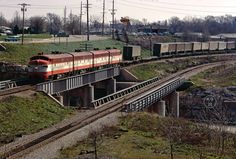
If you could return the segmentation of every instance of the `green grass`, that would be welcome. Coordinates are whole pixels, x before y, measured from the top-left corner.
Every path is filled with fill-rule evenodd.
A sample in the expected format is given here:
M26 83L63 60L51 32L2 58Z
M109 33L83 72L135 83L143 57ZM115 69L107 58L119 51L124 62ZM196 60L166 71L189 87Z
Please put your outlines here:
M142 80L146 80L156 77L156 76L161 77L165 75L169 72L174 72L174 65L171 65L163 62L161 63L145 64L141 66L133 67L135 68L130 69L131 73L135 75L138 79Z
M47 39L53 37L49 34L26 34L25 33L24 38L29 39L33 38L40 39ZM19 33L19 35L20 35L20 34Z
M35 93L31 98L9 97L0 101L0 139L0 145L8 143L12 141L17 137L21 137L23 135L34 133L42 129L49 127L65 118L65 117L71 113L71 110L63 108L45 96L39 93Z
M232 67L218 66L220 67L213 68L206 71L200 73L192 77L191 80L195 83L196 87L225 87L232 86L236 85L236 74L235 69L236 67Z
M210 159L220 158L220 156L217 152L216 140L211 140L212 144L207 142L206 129L196 125L193 123L179 119L163 118L158 118L157 116L144 113L139 113L126 116L121 118L120 124L115 127L106 128L101 132L97 139L98 147L98 155L101 157L107 157L121 159L132 159L136 158L149 159L170 159L170 134L175 133L176 137L173 141L174 149L174 159L198 159L201 151L203 158ZM89 136L86 140L79 142L75 146L61 150L61 154L59 158L78 158L79 154L83 154L85 152L93 152L94 148L93 143L93 136ZM232 143L229 142L225 148L225 152L221 159L228 159L235 157L236 153ZM218 135L214 135L214 131L209 133L213 134L215 139L217 139ZM171 130L177 127L180 129ZM228 140L232 140L234 138L228 138Z
M4 41L7 36L5 35L1 35L0 37L0 41Z

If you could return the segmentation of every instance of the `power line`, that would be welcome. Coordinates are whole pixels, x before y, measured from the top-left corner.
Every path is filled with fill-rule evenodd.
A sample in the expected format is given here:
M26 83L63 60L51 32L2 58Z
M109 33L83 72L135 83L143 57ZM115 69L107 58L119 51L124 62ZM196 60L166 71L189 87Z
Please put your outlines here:
M174 10L179 11L194 12L192 11L197 12L212 13L212 12L216 13L227 14L227 13L230 14L236 14L236 12L226 12L212 11L208 11L210 10L206 11L201 10L187 9L183 9L177 8L167 7L157 6L153 6L153 5L149 7L144 7L145 4L138 3L136 2L135 4L132 2L125 0L123 2L119 1L118 3L122 4L129 7L136 7L144 9L150 9L157 10L157 8L160 9L165 9L173 11ZM130 5L132 6L127 6ZM139 5L141 6L136 6ZM154 7L156 8L153 8Z
M183 6L198 7L205 7L210 8L208 7L215 8L235 8L236 6L231 6L233 5L229 6L224 6L220 5L222 6L216 5L197 5L199 4L196 5L184 3L179 3L165 2L161 1L153 2L153 0L151 2L155 3L164 4L172 5L177 6L175 5ZM136 0L135 2L137 2ZM145 2L146 4L146 1Z

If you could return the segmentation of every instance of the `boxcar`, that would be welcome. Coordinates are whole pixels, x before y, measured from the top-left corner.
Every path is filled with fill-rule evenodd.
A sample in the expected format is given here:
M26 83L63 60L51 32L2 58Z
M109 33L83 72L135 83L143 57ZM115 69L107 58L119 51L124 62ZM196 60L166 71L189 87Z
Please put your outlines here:
M129 46L124 46L123 49L123 59L126 60L137 60L141 55L141 47L139 46L131 45L127 45Z
M168 53L169 49L168 51L169 43L155 43L153 46L153 55L156 56L160 57L163 55L161 54L165 54Z
M218 42L213 41L209 42L209 50L213 51L214 50L218 50L219 44L219 42Z
M178 52L184 52L185 50L185 43L181 42L177 43L176 44L176 52L180 53Z
M209 42L202 42L202 51L210 50L209 49Z
M177 44L175 43L169 43L168 52L170 53L177 52Z
M185 52L193 52L193 44L189 42L186 42L185 45Z
M227 43L222 41L217 44L219 44L218 49L221 50L226 50L226 45Z
M236 48L236 45L234 41L231 41L227 42L227 47L226 45L227 49L228 50L232 50Z
M202 43L200 42L193 42L192 44L193 48L193 52L197 52L202 50Z

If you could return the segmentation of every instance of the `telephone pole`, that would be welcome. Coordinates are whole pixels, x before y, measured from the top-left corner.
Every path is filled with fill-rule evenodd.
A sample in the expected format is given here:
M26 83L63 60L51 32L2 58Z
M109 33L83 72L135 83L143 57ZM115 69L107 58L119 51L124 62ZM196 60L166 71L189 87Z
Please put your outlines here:
M105 0L103 0L103 16L102 29L102 36L104 36L104 27L105 23L104 25L105 21Z
M65 5L64 12L64 32L66 32L66 21L67 11L67 7Z
M23 3L21 4L17 4L20 5L22 7L21 10L23 13L22 27L22 41L21 43L23 46L24 42L24 32L25 18L25 13L27 10L26 6L30 6L30 4Z
M92 4L89 4L89 0L87 0L87 4L85 4L86 6L85 7L87 11L87 41L90 41L90 31L89 18L89 9L90 7L88 6Z
M82 0L81 2L80 15L80 31L79 32L81 36L82 34L82 22L83 8Z
M114 32L115 18L115 13L116 9L115 8L115 4L114 0L112 2L112 8L111 12L112 18L112 39L115 39Z

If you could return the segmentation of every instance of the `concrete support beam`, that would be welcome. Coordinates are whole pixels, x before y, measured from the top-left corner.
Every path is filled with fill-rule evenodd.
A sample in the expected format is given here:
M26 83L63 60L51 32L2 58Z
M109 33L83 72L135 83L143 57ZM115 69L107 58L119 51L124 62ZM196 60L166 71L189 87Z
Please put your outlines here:
M179 115L179 92L173 92L170 96L170 107L172 116L177 117L178 119Z
M161 117L165 117L166 115L166 102L162 100L157 103L157 107L155 108L157 108L157 112Z
M87 87L83 89L85 89L84 92L84 97L83 98L85 108L86 107L90 107L91 105L91 103L94 99L94 86L90 84L91 85L85 86Z
M116 79L112 78L108 80L107 87L107 95L111 94L116 92L117 88L116 87Z

